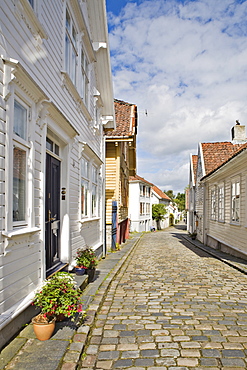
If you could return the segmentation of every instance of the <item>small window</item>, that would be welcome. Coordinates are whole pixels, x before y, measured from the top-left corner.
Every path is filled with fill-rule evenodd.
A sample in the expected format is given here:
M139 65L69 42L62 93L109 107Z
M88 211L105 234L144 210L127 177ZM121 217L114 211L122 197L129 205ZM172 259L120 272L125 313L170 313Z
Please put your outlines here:
M25 212L26 208L26 175L27 171L26 167L27 159L27 155L26 151L14 146L13 153L13 221L26 221L26 216Z
M89 65L88 60L85 53L83 49L81 49L81 78L80 93L85 105L87 106L88 102L88 90L89 82L88 73Z
M82 217L86 217L89 216L89 208L88 210L89 202L89 162L84 158L82 158L81 163L81 215Z
M231 214L232 214L231 218L232 222L234 222L239 223L240 219L240 182L238 181L236 181L232 183L231 193L232 201L232 210Z
M76 84L76 69L77 47L77 33L68 9L66 11L66 19L65 46L65 67L67 72L70 77L71 81L75 84Z
M211 191L211 219L214 220L216 219L216 192L214 187Z
M46 149L52 152L58 156L59 156L59 145L53 142L50 138L46 137Z
M13 168L12 180L13 178L12 213L12 219L15 226L22 224L27 222L27 216L26 212L27 204L27 167L29 151L28 150L29 144L27 140L28 132L28 114L29 108L23 103L21 103L19 99L14 99L14 106L13 129L13 142L12 146L13 154L13 160L12 164Z
M224 185L220 185L218 189L218 217L219 221L224 221Z
M27 109L16 100L14 102L14 124L13 128L14 134L15 134L25 140L27 139Z
M97 200L98 184L97 171L96 167L92 166L92 216L97 216Z

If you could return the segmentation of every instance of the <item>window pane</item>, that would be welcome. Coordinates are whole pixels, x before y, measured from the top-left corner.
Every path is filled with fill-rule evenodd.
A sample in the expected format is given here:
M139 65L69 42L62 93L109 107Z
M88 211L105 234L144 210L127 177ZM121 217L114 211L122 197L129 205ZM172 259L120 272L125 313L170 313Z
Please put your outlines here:
M13 128L14 133L25 140L26 140L26 136L27 120L27 109L25 108L19 103L15 100L14 103L14 130Z
M66 11L66 27L69 31L70 29L70 16L67 10Z
M94 167L92 167L92 181L93 183L97 183L97 169Z
M65 41L65 68L68 74L69 74L70 68L70 61L69 57L70 49L70 44L68 36L66 34Z
M72 37L74 45L75 47L76 45L76 32L74 27L72 25Z
M25 195L26 183L26 152L18 148L14 148L13 155L13 221L25 221L25 199L26 193Z
M92 215L95 216L96 216L96 209L97 201L96 194L97 190L96 185L93 185L92 188Z
M81 173L82 177L86 178L87 180L89 176L88 177L88 172L89 164L87 160L86 162L86 160L82 158L81 163Z
M72 51L71 71L70 75L71 77L72 82L75 84L76 80L75 82L76 72L76 55L74 51Z
M30 4L32 7L33 9L34 7L34 0L28 0Z
M53 144L52 140L51 140L48 138L46 138L46 149L47 149L51 151L53 151Z

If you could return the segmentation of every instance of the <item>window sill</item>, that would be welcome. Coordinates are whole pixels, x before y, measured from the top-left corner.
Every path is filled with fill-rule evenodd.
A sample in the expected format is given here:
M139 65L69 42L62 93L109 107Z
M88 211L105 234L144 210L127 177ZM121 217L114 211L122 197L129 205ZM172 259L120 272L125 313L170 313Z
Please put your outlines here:
M84 223L88 222L99 221L100 219L100 217L92 217L94 218L89 218L81 219L79 222L83 224Z
M62 83L67 89L76 103L78 107L84 114L88 121L92 122L94 120L93 119L87 108L82 99L75 85L74 84L66 71L61 71L62 79Z
M37 227L30 228L26 227L28 228L20 228L13 230L4 232L3 230L2 235L9 239L13 237L17 237L22 235L31 234L40 231L41 229Z

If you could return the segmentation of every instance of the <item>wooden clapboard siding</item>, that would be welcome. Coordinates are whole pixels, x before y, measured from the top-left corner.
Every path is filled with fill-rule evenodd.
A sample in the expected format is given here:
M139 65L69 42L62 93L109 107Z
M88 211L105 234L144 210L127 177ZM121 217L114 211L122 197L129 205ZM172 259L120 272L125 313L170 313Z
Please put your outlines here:
M207 199L208 203L207 221L208 223L207 234L209 237L209 245L221 248L229 247L228 253L232 249L231 253L236 254L233 250L241 251L245 254L247 260L247 246L246 242L247 238L247 217L246 210L247 195L246 188L247 174L246 163L247 155L244 151L243 155L239 155L233 160L228 163L220 170L205 180L205 183L208 191L208 195ZM225 196L225 217L224 222L218 221L218 217L216 215L216 220L211 220L210 190L215 186L216 188L224 182ZM240 221L238 224L231 222L231 189L232 179L240 178ZM218 210L218 198L216 198L216 210Z
M103 229L102 220L103 212L101 203L103 182L100 177L98 185L99 194L98 203L99 217L84 223L80 214L80 159L82 154L81 143L85 141L91 151L89 160L95 160L99 164L103 156L102 127L94 129L95 99L95 88L102 93L106 89L96 83L96 75L97 54L95 53L96 62L91 59L89 74L89 100L87 109L79 103L80 97L64 77L64 30L65 26L64 11L66 5L63 1L39 2L38 19L47 35L47 39L42 39L39 49L34 36L35 30L31 30L28 17L22 16L18 2L3 0L1 4L1 23L0 54L19 62L21 71L25 76L27 83L14 79L12 85L13 89L18 85L18 94L31 108L30 124L31 128L30 137L31 148L29 176L32 184L29 188L30 227L36 227L42 229L33 234L21 235L12 237L8 236L5 207L6 201L5 197L7 184L6 179L5 147L6 135L6 106L13 97L12 90L9 97L3 99L3 85L4 71L2 58L0 62L0 230L5 232L4 242L0 231L0 313L12 314L11 309L20 308L27 300L27 296L39 286L45 275L45 267L44 214L45 208L44 204L45 164L46 151L45 146L46 127L58 137L61 149L61 187L66 187L66 203L61 201L61 209L66 207L62 215L69 220L65 237L68 241L67 249L62 249L63 262L72 262L77 248L87 246L99 247L103 242ZM91 28L96 19L88 19L87 7L90 5L86 2L82 4L85 21L88 27L89 37L93 40ZM49 102L45 117L40 118L40 102L45 98ZM66 221L61 217L60 226ZM113 114L113 112L105 112L106 116ZM97 27L101 27L99 23L97 18ZM102 29L102 35L106 32ZM0 326L4 322L0 320Z
M118 174L117 171L117 154L115 145L114 141L110 143L106 143L106 222L107 224L111 224L112 220L112 201L114 200L118 200L117 197L117 191L116 187Z
M0 145L0 202L0 230L4 230L5 218L5 170L4 172L5 166L5 140ZM0 131L1 135L6 135L6 106L5 102L3 98L3 85L4 87L3 78L4 78L3 71L3 63L0 58ZM2 261L3 239L1 234L0 237L0 274L2 273L3 259ZM2 55L3 50L3 46L1 43L4 38L0 37L0 51Z

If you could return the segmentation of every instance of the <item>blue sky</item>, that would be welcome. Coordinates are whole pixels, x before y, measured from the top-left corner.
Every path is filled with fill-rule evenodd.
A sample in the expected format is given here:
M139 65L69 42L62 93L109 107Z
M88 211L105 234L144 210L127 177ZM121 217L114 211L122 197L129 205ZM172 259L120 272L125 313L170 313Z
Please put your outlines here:
M175 193L183 191L188 184L190 153L197 154L198 142L219 141L231 141L231 128L237 119L243 124L247 123L247 0L192 0L106 0L108 14L109 36L115 98L136 104L138 108L139 121L137 149L137 173L164 190L173 189ZM148 115L144 114L147 109Z

